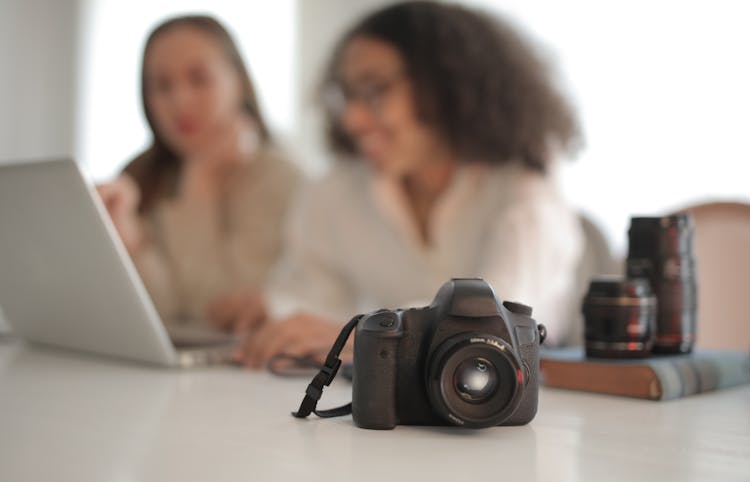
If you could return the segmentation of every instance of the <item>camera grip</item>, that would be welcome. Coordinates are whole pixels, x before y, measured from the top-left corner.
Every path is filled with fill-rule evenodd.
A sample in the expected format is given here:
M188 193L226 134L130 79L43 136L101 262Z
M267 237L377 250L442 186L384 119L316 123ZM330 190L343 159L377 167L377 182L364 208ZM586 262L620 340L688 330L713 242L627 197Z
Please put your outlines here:
M502 425L524 425L532 421L537 413L538 407L539 378L538 375L540 367L539 345L535 343L522 344L519 349L520 357L525 368L526 385L523 396L518 408Z
M375 314L364 320L357 329L355 336L353 382L352 414L355 424L362 428L375 429L392 429L398 424L396 404L397 357L399 341L403 333L400 326L400 321L394 312L384 312L379 314Z

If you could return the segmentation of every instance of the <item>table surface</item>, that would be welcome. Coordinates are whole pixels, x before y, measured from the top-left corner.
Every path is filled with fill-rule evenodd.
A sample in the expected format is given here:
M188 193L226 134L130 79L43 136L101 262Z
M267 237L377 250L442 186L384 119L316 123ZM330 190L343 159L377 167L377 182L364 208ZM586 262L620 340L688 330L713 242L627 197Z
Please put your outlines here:
M743 387L666 402L654 402L548 389L541 390L539 414L528 426L472 430L449 427L398 427L392 431L372 431L355 428L350 418L296 420L289 413L298 406L308 380L282 378L226 366L184 371L158 369L68 352L29 346L17 341L0 341L0 481L188 481L295 480L305 481L464 480L585 480L600 481L631 480L750 480L750 387ZM351 385L339 380L326 390L321 406L327 407L350 401Z

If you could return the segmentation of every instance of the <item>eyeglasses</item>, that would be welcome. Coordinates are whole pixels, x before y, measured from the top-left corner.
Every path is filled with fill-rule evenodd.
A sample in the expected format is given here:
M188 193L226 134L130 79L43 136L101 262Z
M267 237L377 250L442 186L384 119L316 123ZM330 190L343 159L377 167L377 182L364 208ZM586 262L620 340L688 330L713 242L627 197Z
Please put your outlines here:
M401 72L386 79L370 80L362 82L357 85L346 85L342 83L333 83L326 88L323 94L323 100L326 110L332 115L336 117L340 117L351 102L358 102L374 114L379 115L382 111L387 96L394 86L404 79L404 75Z

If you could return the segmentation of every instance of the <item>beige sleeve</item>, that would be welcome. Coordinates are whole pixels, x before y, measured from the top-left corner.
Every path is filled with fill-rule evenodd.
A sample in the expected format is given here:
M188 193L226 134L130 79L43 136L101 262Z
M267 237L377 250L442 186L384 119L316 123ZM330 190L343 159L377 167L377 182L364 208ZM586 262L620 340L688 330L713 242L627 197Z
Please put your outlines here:
M207 305L221 292L226 282L226 274L229 268L223 237L220 227L221 214L218 205L208 205L195 203L185 199L175 199L163 202L158 211L158 221L160 241L171 262L174 285L181 298L179 302L182 314L196 318L204 318Z
M173 280L182 298L179 302L186 314L195 318L205 318L208 305L218 297L242 288L263 286L281 250L281 230L288 203L300 179L299 173L286 160L263 152L248 168L239 173L235 183L231 185L225 199L213 205L203 204L180 198L163 202L158 211L158 224L165 252L169 253L174 272Z
M244 188L234 196L230 217L232 225L224 241L226 253L233 280L244 286L264 287L272 269L278 260L282 250L283 228L291 202L301 184L303 178L299 171L284 159L273 155L268 155L258 169L250 173Z
M167 320L178 316L180 309L180 302L173 274L171 270L168 261L151 234L151 231L144 220L142 223L146 232L145 241L138 251L132 255L133 262L154 304L162 319Z

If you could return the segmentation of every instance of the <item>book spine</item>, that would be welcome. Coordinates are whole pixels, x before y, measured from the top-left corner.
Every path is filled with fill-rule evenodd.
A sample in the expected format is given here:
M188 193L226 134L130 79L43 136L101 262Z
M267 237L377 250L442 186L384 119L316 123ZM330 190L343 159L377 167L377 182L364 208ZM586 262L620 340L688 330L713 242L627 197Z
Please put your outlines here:
M669 400L694 394L712 391L730 387L750 382L750 355L741 353L719 352L712 353L708 352L687 357L660 360L656 359L649 363L661 386L659 400Z

